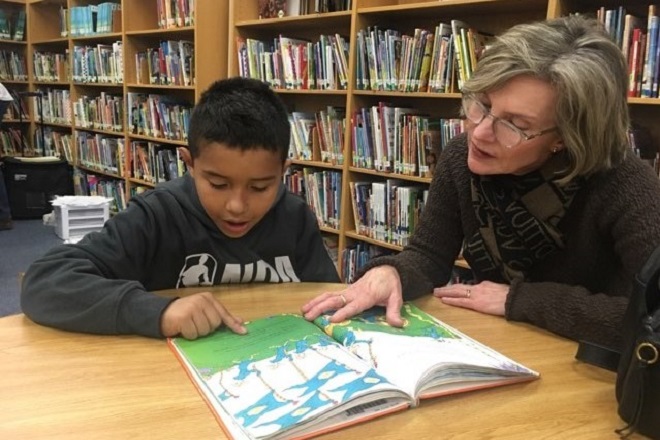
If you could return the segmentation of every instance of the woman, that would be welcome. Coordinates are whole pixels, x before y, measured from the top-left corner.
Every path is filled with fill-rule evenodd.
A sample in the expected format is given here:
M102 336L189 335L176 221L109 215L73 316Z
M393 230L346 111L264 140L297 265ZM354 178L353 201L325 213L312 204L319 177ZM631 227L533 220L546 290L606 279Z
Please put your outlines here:
M409 246L397 255L370 261L360 279L342 292L322 294L302 307L306 318L312 319L324 312L337 309L331 320L337 322L375 305L386 306L388 323L399 327L402 323L399 312L402 302L431 292L444 303L534 324L571 339L584 340L616 348L620 345L619 323L623 315L634 274L660 242L660 182L649 166L631 154L628 141L627 72L622 53L596 21L573 17L512 27L486 51L471 79L464 85L462 107L468 133L455 137L441 156L431 185L428 203ZM476 285L448 284L454 261L462 247L465 258L473 269Z

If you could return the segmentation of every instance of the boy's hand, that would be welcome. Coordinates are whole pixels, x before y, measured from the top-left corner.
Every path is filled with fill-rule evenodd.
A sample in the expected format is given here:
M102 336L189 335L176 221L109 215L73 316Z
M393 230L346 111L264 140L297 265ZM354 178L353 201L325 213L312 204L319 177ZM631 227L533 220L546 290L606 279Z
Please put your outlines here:
M393 266L382 265L369 270L356 282L350 285L344 291L323 293L302 306L302 312L307 320L313 320L323 313L333 310L337 311L331 316L330 321L335 323L340 322L374 306L381 306L386 307L386 319L389 324L396 327L401 327L404 323L400 315L400 310L403 304L401 284L399 274Z
M164 337L173 337L179 335L190 340L206 335L212 332L223 324L238 334L244 334L248 331L242 324L242 319L233 316L227 310L210 292L204 292L180 298L171 303L164 311L161 320L161 331Z

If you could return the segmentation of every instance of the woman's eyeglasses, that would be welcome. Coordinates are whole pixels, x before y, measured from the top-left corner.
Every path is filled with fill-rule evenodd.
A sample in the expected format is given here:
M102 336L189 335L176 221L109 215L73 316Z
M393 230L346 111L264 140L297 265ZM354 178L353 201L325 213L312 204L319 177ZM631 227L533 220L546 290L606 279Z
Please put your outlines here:
M485 118L490 117L493 121L493 130L495 137L500 144L508 148L512 148L523 142L536 138L552 131L556 131L558 127L554 127L543 130L533 134L527 134L509 122L493 115L485 105L473 96L464 96L462 103L463 114L467 120L478 126Z

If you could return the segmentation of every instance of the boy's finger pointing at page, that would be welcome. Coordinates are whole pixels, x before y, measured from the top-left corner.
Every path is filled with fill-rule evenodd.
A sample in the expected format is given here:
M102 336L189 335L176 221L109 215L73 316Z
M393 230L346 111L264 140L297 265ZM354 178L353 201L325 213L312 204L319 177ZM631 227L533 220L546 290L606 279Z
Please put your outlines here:
M248 329L243 325L243 321L241 318L233 316L221 303L214 299L213 305L220 316L222 321L220 325L223 323L231 330L236 333L241 334L246 334Z

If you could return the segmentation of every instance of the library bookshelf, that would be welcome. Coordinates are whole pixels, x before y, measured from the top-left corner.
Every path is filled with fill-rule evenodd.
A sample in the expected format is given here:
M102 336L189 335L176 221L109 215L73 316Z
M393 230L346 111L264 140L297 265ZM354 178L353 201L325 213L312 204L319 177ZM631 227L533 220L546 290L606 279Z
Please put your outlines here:
M28 101L18 94L29 91L29 82L27 57L28 53L28 44L26 40L26 7L24 1L16 0L1 0L0 5L0 57L2 61L0 68L0 81L14 97L14 101L10 106L6 114L2 116L2 125L0 129L0 156L20 153L24 148L26 154L33 153L28 146L26 150L26 142L21 140L29 135L30 123L30 117L26 106ZM23 111L21 111L19 103L23 103Z
M600 7L610 8L625 7L627 12L646 19L651 1L567 0L356 0L347 3L347 10L321 13L312 13L271 18L260 17L256 1L229 0L228 75L254 76L252 67L242 54L240 48L250 40L274 43L270 48L284 51L281 36L317 43L322 35L342 35L347 43L347 81L344 85L318 90L272 83L292 112L318 112L328 106L345 108L345 121L343 129L342 161L319 159L316 153L302 158L294 156L292 163L312 173L330 171L340 173L341 179L338 220L333 228L322 223L322 233L336 237L339 259L344 252L357 244L368 244L393 253L402 249L401 243L362 231L356 210L355 185L359 182L383 183L395 178L401 185L429 187L430 178L374 169L370 169L354 161L354 133L352 119L361 109L378 106L382 101L393 106L411 107L423 114L438 118L457 118L461 96L458 88L437 92L375 90L365 89L361 82L358 32L368 29L394 29L405 35L413 35L416 29L433 30L439 23L460 20L483 33L497 35L515 24L553 18L575 13L595 15ZM655 151L660 143L660 125L656 123L660 114L660 99L630 97L629 102L632 118L651 132ZM343 279L349 279L346 262L339 264ZM312 135L312 146L316 142Z
M153 186L164 177L156 176L153 161L159 161L161 151L177 165L170 170L159 167L162 172L183 172L182 165L177 159L177 148L187 144L182 127L188 111L207 87L215 80L226 77L227 67L228 3L215 0L179 0L175 2L160 0L0 0L0 7L22 8L28 16L24 42L0 42L0 48L10 45L23 54L27 67L27 80L2 82L28 92L41 92L44 111L43 124L36 124L39 118L35 97L27 100L30 116L26 136L39 144L38 130L43 127L47 154L63 155L74 165L76 189L84 194L96 193L114 197L114 209L122 209L131 195ZM144 116L139 113L158 104L172 119L161 119L177 129L142 128ZM157 57L159 49L169 56L169 64L157 64L161 74L147 62L147 56Z

